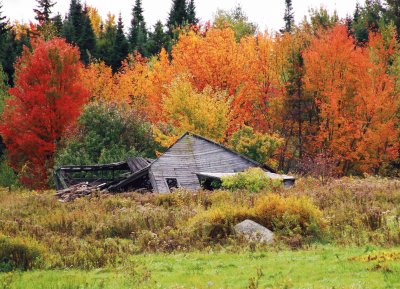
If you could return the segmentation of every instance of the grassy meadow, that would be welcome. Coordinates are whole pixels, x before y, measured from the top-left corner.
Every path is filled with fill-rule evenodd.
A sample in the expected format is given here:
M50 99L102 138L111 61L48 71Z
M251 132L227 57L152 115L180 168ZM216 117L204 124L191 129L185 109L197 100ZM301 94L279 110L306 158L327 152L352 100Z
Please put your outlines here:
M14 191L0 190L0 288L367 288L400 288L400 181L369 177L365 179L346 178L323 185L315 179L300 179L294 188L286 189L279 187L257 193L242 191L188 192L180 190L168 195L141 195L137 194L99 195L69 203L61 203L53 197L54 192ZM259 245L234 235L232 226L245 219L252 219L273 230L276 236L274 245Z

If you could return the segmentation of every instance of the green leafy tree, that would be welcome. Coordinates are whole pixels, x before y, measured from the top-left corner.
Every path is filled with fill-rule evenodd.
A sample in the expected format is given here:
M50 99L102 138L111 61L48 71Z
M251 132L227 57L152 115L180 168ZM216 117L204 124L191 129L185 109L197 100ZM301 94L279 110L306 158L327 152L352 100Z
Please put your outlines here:
M283 139L276 135L272 135L259 133L254 131L252 127L244 126L242 129L233 134L230 141L230 145L232 149L243 155L248 157L262 164L267 164L273 167L276 167L276 161L274 160L277 150L283 143Z
M151 125L134 111L115 106L98 103L92 103L87 106L78 121L78 131L68 137L64 140L65 146L57 152L56 165L73 165L107 163L120 161L133 156L154 157L156 147L152 135Z
M132 51L139 51L142 55L147 56L148 54L146 50L146 46L147 38L148 34L143 14L142 1L140 0L136 0L135 4L132 11L132 17L129 38L130 43Z
M150 55L154 55L159 54L162 48L167 48L168 46L169 41L169 37L167 33L165 33L163 25L161 21L159 21L155 24L154 29L154 31L149 34L149 38L147 44L147 51L148 51Z
M283 33L285 32L290 33L292 30L294 26L294 15L292 3L292 0L285 0L285 12L284 16L285 26L281 31Z
M328 11L328 10L322 7L318 8L320 9L315 9L313 8L309 10L311 24L314 30L325 29L331 28L339 22L339 20L336 10L331 16Z
M213 21L215 27L220 28L224 28L229 27L233 29L235 33L235 37L237 41L240 41L243 37L250 36L254 35L257 30L257 25L249 21L247 16L244 12L240 5L230 11L218 10L215 17Z

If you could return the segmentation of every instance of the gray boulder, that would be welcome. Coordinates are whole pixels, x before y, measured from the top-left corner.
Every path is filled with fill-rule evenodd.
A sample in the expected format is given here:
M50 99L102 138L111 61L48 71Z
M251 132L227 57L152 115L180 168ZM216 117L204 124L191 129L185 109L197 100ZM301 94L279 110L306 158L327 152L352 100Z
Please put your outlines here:
M268 244L273 243L274 235L274 233L265 227L251 220L245 220L234 227L236 234L244 236L244 238L248 240L249 241L253 241L265 244Z

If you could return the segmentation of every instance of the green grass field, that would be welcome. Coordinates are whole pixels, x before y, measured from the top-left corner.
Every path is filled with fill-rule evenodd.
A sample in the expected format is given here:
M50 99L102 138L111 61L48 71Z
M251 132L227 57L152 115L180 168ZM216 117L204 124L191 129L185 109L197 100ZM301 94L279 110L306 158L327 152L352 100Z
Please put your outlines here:
M127 257L126 265L118 269L100 269L88 272L72 270L36 271L21 273L10 273L0 275L1 288L37 289L42 288L137 288L400 288L400 249L374 249L369 247L359 248L343 248L328 246L320 246L298 251L262 252L246 252L234 253L230 252L174 254L156 254L133 256Z

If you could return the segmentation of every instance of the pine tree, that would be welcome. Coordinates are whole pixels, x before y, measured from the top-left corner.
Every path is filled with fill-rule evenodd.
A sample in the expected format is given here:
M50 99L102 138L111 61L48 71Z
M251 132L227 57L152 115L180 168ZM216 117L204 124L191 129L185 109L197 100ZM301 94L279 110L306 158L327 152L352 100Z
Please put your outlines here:
M88 63L91 55L95 52L96 46L96 37L93 30L90 19L88 15L88 11L86 6L83 8L79 0L71 0L69 12L64 22L63 29L63 35L68 43L77 44L80 50L81 59L84 63Z
M127 56L129 52L129 45L127 40L123 31L124 27L121 15L120 13L118 20L117 28L114 45L113 54L113 59L112 68L115 73L121 65L121 63Z
M386 6L387 15L389 19L390 22L391 20L396 27L397 31L397 36L399 40L400 38L400 1L398 0L386 0L386 2L387 8Z
M173 2L167 23L167 25L169 29L170 34L172 34L175 27L180 26L182 26L186 24L189 17L188 16L187 12L188 12L186 0L173 0Z
M0 2L0 65L4 71L8 75L9 83L12 84L12 76L14 72L13 65L16 58L16 50L14 46L15 42L15 37L13 38L14 33L9 26L9 22L5 16L2 16L3 12L2 9L3 5L1 0Z
M117 28L114 22L114 16L108 13L108 17L104 24L101 28L100 34L97 43L97 51L96 55L98 59L102 60L109 66L111 66L113 62L112 55L113 57L113 50L116 37L116 32Z
M54 17L52 19L52 23L53 23L57 33L57 36L61 36L61 35L63 28L63 23L62 18L60 13L59 13Z
M286 32L289 33L292 31L294 24L294 15L292 3L292 0L285 0L285 13L283 18L285 22L285 26L284 27L281 31L282 33Z
M0 1L0 37L3 37L6 33L6 32L10 30L9 26L9 22L6 17L7 16L2 16L3 10L2 12L3 4L2 6L2 1Z
M88 64L90 60L90 56L92 56L95 51L96 47L96 37L92 27L91 23L86 6L85 7L82 13L82 22L83 24L81 33L79 36L78 41L78 45L80 49L82 61L86 64Z
M50 20L51 10L51 9L56 3L51 0L36 0L38 5L36 9L34 9L34 11L36 14L35 19L39 21L40 25L41 25L49 21Z
M136 0L135 4L132 11L132 18L130 31L129 40L131 47L131 51L139 51L143 55L147 56L147 52L145 48L147 40L147 36L148 34L143 14L142 1L140 0Z
M196 9L195 5L194 0L190 0L187 6L187 19L189 24L194 24L195 26L198 22L198 19L196 17Z
M162 48L166 48L169 40L168 36L164 31L163 25L161 21L159 21L155 24L154 29L154 31L149 34L149 39L147 43L147 49L150 54L153 55L159 54Z

